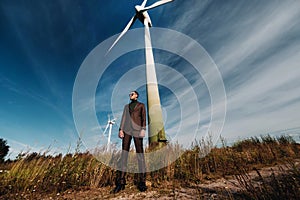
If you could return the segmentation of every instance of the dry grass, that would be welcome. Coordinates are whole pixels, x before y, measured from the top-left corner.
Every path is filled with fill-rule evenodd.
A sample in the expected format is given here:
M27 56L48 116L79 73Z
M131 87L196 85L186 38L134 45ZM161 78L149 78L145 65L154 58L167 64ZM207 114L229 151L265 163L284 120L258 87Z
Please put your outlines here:
M162 184L168 183L174 185L194 186L207 180L215 180L221 177L226 177L233 174L239 182L243 191L238 194L232 194L225 191L228 199L236 198L240 197L246 199L275 199L282 196L286 199L294 199L294 197L300 196L299 187L300 189L299 170L290 161L299 158L300 147L289 136L282 136L278 138L273 138L268 135L260 138L256 137L237 142L231 148L224 145L220 148L213 147L211 143L204 140L196 142L192 145L190 149L185 150L181 149L179 145L170 146L169 152L185 151L174 163L168 163L167 167L161 169L148 174L147 179L152 183L152 187L158 187ZM73 154L53 156L47 156L44 154L33 153L21 156L17 160L4 163L0 168L5 170L0 171L0 198L9 199L17 196L21 197L32 198L37 194L53 194L61 193L67 190L78 190L96 188L114 185L116 171L98 161L96 158L89 153L77 153ZM259 169L262 167L275 165L280 163L287 163L290 170L287 174L276 176L274 175L267 179L261 177L260 184L256 185L249 179L248 172L254 169ZM127 178L129 182L135 179L135 174L128 174ZM114 152L115 156L118 156L118 152ZM117 164L117 160L111 160Z

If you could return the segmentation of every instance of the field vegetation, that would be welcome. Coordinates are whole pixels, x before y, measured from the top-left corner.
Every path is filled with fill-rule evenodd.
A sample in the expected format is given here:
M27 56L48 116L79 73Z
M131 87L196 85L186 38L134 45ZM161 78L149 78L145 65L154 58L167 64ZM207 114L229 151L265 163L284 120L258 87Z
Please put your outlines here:
M189 188L187 187L197 188L200 183L211 182L223 178L223 180L233 176L240 188L237 192L220 188L220 190L213 192L217 194L220 199L297 199L300 195L300 171L297 163L300 158L300 146L289 136L272 137L269 135L258 137L252 137L235 143L228 148L224 139L222 147L217 148L208 140L195 141L189 149L183 149L178 145L170 145L169 151L179 150L183 153L176 161L161 169L147 174L147 181L151 183L149 190L158 190L166 185L174 185ZM68 191L90 190L94 188L113 188L116 174L115 170L101 163L89 152L77 152L73 154L61 155L61 154L54 156L38 153L20 154L16 160L3 162L0 166L0 199L36 199L37 197L46 196L50 194L61 195ZM273 166L280 166L280 174L273 173L269 176L265 177L260 174L260 168ZM136 175L128 173L127 178L129 182L134 182ZM257 174L257 180L252 180L249 175L252 170ZM199 200L205 194L213 191L199 190ZM117 163L117 159L111 161ZM117 150L114 154L118 156Z

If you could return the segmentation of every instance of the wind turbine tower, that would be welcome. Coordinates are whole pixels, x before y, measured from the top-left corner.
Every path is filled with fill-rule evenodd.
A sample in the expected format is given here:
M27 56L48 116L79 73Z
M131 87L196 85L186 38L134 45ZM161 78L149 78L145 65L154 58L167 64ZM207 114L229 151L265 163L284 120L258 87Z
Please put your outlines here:
M105 130L104 129L103 136L109 127L109 131L107 145L107 149L105 150L110 151L110 144L112 129L112 127L115 123L116 118L111 120L110 121L110 116L108 116L108 120Z
M164 125L159 93L156 72L151 40L150 32L150 28L152 24L150 17L147 11L162 5L174 1L172 0L162 0L158 1L151 5L146 7L147 0L144 0L141 5L136 5L135 8L136 12L127 25L112 45L108 51L110 51L120 39L130 28L138 18L144 25L145 31L144 38L145 36L145 46L146 68L146 77L147 99L148 121L149 127L148 125L149 144L151 148L158 147L162 147L167 141L165 133Z

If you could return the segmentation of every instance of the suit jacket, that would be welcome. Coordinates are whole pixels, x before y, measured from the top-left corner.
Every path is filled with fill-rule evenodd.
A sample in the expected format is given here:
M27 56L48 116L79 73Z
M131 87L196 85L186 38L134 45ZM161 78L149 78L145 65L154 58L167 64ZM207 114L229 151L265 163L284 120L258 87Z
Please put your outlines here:
M143 103L139 102L138 101L136 105L133 110L133 111L130 112L129 108L129 104L125 105L124 108L121 122L120 129L124 131L126 133L135 133L140 134L138 133L142 130L140 129L146 129L146 113L145 106Z

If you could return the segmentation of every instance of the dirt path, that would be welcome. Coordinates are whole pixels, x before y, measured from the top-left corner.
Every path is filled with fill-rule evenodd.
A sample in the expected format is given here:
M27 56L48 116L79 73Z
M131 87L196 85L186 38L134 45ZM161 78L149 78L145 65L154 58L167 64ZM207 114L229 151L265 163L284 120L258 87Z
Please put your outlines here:
M108 194L113 188L109 187L105 188L67 194L63 196L66 199L113 199L111 200L120 199L163 199L167 200L176 199L222 199L226 197L230 198L231 194L237 193L241 191L241 187L239 183L235 177L231 176L229 177L223 178L216 180L211 181L207 181L204 183L188 187L176 185L168 184L162 185L157 188L149 187L148 191L142 193L138 191L134 185L128 185L125 190L115 195ZM272 173L277 175L285 173L288 168L286 165L277 165L279 166L267 167L263 168L258 171L263 178L271 177ZM247 174L255 185L259 183L260 178L258 172L254 170ZM300 165L298 159L295 163L299 168Z

